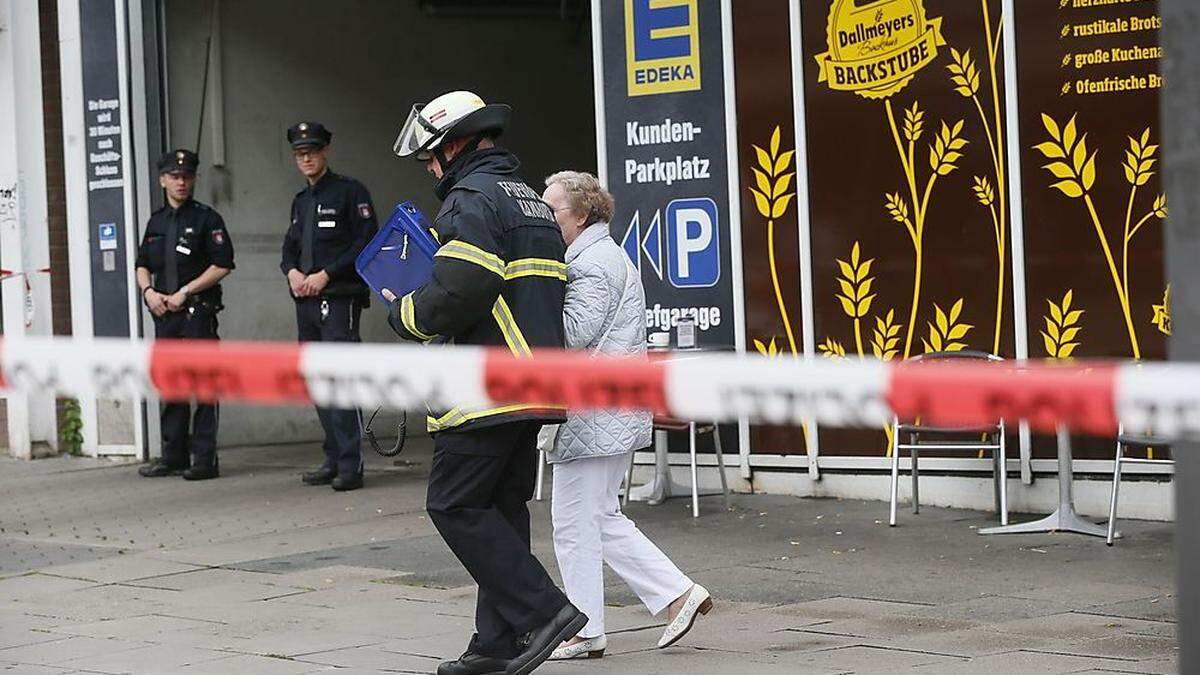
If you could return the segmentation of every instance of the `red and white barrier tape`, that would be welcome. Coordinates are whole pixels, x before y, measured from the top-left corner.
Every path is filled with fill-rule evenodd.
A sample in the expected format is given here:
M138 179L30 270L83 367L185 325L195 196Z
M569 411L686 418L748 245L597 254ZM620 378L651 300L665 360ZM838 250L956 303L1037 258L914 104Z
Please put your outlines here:
M856 359L811 361L728 354L708 354L652 361L597 358L570 352L542 352L531 359L517 359L505 351L471 347L318 343L92 340L56 337L4 340L0 345L0 382L5 390L52 391L61 395L117 398L155 393L166 399L214 399L273 404L313 404L348 407L408 409L493 406L514 403L564 404L572 408L641 408L685 419L733 421L743 417L757 422L799 424L810 420L833 427L880 427L895 414L937 425L986 424L999 418L1028 420L1036 430L1051 431L1060 423L1080 432L1111 435L1121 420L1129 429L1147 430L1166 438L1200 438L1200 364L1097 362L1093 363L883 362Z

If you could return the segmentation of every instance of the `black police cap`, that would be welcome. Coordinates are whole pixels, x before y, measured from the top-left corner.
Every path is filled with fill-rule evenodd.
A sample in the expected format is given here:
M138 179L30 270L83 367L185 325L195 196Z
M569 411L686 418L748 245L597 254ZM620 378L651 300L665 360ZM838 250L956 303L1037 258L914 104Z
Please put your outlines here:
M331 141L332 135L320 122L299 122L287 130L287 138L293 149L298 149L306 147L324 147Z
M158 169L160 174L175 173L195 174L199 163L199 159L197 154L189 150L180 148L168 152L161 156L158 162Z

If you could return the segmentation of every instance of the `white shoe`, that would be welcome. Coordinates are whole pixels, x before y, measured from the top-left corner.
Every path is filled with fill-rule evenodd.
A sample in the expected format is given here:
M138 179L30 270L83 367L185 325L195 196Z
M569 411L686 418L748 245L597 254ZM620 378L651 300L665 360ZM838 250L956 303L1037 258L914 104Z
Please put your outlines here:
M675 618L667 626L657 645L659 649L665 648L677 642L689 632L695 622L697 614L707 615L712 608L713 602L707 589L695 583L689 592L683 608Z
M561 645L553 651L548 660L565 660L585 658L602 658L607 645L607 639L605 634L597 637L585 639L579 642L569 645Z

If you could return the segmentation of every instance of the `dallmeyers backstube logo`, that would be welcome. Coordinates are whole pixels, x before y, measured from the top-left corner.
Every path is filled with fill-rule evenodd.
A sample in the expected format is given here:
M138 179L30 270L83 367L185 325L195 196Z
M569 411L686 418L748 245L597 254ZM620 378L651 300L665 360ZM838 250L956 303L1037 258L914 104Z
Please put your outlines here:
M833 0L827 26L827 52L815 56L819 66L818 82L827 82L832 89L854 92L862 97L875 99L886 98L902 89L920 69L929 64L937 56L937 47L945 44L940 31L941 18L927 19L922 0L879 0L856 7L856 0Z

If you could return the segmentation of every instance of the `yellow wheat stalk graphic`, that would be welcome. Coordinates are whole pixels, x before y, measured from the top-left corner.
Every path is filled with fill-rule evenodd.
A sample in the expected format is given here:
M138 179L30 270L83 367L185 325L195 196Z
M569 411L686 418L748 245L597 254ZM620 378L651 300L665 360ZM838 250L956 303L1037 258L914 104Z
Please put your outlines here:
M866 318L876 295L872 290L874 277L869 276L875 258L863 260L859 241L854 241L848 261L835 258L839 271L837 281L840 292L835 294L845 314L852 320L857 354L860 359L866 357L862 337L862 319ZM885 318L875 317L876 323L871 343L873 355L883 360L891 360L898 355L899 334L902 326L895 323L895 310L889 310ZM844 358L846 354L845 346L828 336L818 347L819 353L826 358ZM886 424L883 431L887 437L886 456L890 456L892 428ZM901 201L894 207L897 213L906 212L907 207Z
M1056 304L1053 300L1047 299L1050 313L1044 316L1046 329L1041 331L1047 356L1054 359L1069 359L1074 351L1080 344L1077 339L1082 329L1080 322L1085 310L1071 308L1073 297L1073 288L1065 293L1060 303Z
M860 359L866 356L862 339L861 320L867 317L876 294L871 292L875 277L869 277L874 258L863 260L859 241L854 241L848 261L836 259L840 274L836 279L841 293L834 293L844 312L853 322L855 345ZM899 332L903 326L895 323L895 310L889 310L885 318L875 317L876 323L871 343L872 351L877 359L890 360L898 355ZM831 338L827 338L818 347L819 354L827 358L845 358L846 351L842 344ZM886 424L883 431L887 437L886 457L890 455L892 427ZM906 212L906 207L901 200L895 207L897 213Z
M1080 344L1078 339L1082 329L1081 320L1086 310L1072 309L1073 289L1069 289L1058 304L1047 298L1049 313L1043 317L1047 328L1040 332L1043 338L1044 348L1048 358L1059 360L1071 359L1075 350ZM1147 458L1154 459L1154 447L1146 447ZM1148 429L1146 435L1151 435Z
M1154 217L1161 220L1167 217L1166 196L1160 194L1154 201L1150 210L1136 223L1131 222L1138 188L1146 183L1153 174L1157 145L1151 145L1149 127L1136 139L1129 136L1130 146L1123 164L1127 181L1131 186L1125 218L1121 267L1118 267L1108 240L1108 236L1092 199L1091 191L1096 179L1096 152L1087 153L1086 134L1080 136L1077 131L1074 116L1061 128L1050 116L1043 114L1042 120L1051 140L1033 146L1051 162L1042 167L1059 180L1051 185L1071 199L1083 199L1106 261L1125 323L1133 357L1140 360L1140 348L1130 304L1128 260L1129 244L1145 222Z
M767 344L758 339L754 339L753 342L758 353L769 358L774 358L779 355L779 353L776 342L776 338L773 336Z
M799 352L782 293L776 260L774 239L775 221L786 213L794 193L788 193L795 172L786 171L791 165L795 150L780 152L780 127L776 126L771 136L767 151L756 145L752 145L757 161L757 167L752 167L756 185L748 188L754 198L756 207L761 216L767 219L767 236L770 273L777 304L792 356L797 356Z
M924 114L917 101L904 111L902 140L890 99L885 99L885 112L906 181L907 196L902 189L885 195L885 209L894 221L904 226L912 244L914 255L914 278L903 352L898 348L901 325L894 322L894 311L890 310L885 320L877 318L871 347L877 358L889 360L898 356L909 358L920 311L925 229L930 197L937 179L954 171L968 141L962 135L963 119L949 126L944 120L935 141L930 147L930 170L922 192L918 186L915 146L924 132ZM991 213L996 241L998 268L993 352L999 353L1002 324L1006 250L1007 198L1002 114L998 86L998 62L1002 21L992 30L988 0L980 0L985 33L991 92L991 122L979 97L981 74L969 52L951 49L950 75L956 92L973 101L984 128L993 164L994 182L976 176L976 195ZM930 323L930 340L922 339L927 351L962 349L967 346L960 341L973 326L957 323L963 302L960 298L947 315L935 304L935 325ZM890 437L890 427L884 431Z
M818 351L823 357L830 358L845 358L846 352L844 346L832 338L827 338L822 343L818 345Z
M780 151L781 129L776 124L766 150L756 145L752 145L757 163L757 167L751 167L755 178L755 186L747 187L754 198L756 209L767 221L767 237L769 266L775 298L786 335L791 356L797 359L799 351L782 292L775 252L775 220L785 215L795 193L788 192L795 174L790 168L794 157L794 150ZM774 358L782 354L773 335L768 343L764 344L761 340L754 339L756 350L768 358ZM806 447L809 433L808 425L804 423L801 427Z
M947 67L951 74L951 79L956 86L954 91L967 98L977 97L980 81L979 73L970 55L970 50L965 50L960 53L956 49L950 48L952 61Z
M981 10L985 33L991 89L991 121L979 97L980 75L969 50L959 51L951 47L951 63L947 66L956 92L973 102L985 132L992 164L995 188L983 177L975 177L974 191L982 204L988 208L993 222L998 266L992 353L999 354L1003 317L1007 239L1006 229L1007 217L1006 168L1001 104L998 92L998 57L1001 40L1002 20L993 29L987 0L981 0Z
M884 361L893 360L899 353L898 344L901 325L894 323L894 310L889 310L885 318L876 317L876 326L874 330L871 343L874 356Z
M1004 226L1003 216L998 213L996 192L986 176L973 176L974 183L972 188L978 201L989 211L993 227L993 233L996 246L998 264L997 269L997 281L995 318L992 353L999 354L1002 323L1005 279L1006 234ZM1004 199L1001 195L1000 201L1002 209Z
M892 219L903 225L909 235L914 251L914 279L909 321L904 350L904 359L910 355L915 324L920 302L924 248L925 221L931 194L938 178L949 174L957 168L956 162L962 157L962 150L969 142L961 136L964 123L961 119L950 126L943 121L933 143L929 145L929 173L922 193L918 187L916 159L916 145L924 132L924 113L915 100L911 108L905 109L903 122L904 138L902 142L890 99L884 101L886 113L908 188L908 200L899 192L885 194L885 208Z
M958 322L963 308L964 301L961 297L952 306L948 315L935 302L935 322L927 324L929 328L929 340L922 339L925 353L962 351L968 347L966 343L960 342L974 326Z
M877 358L884 361L891 361L898 356L901 325L895 323L895 310L890 308L884 318L875 317L876 326L873 332L871 344L873 355ZM884 457L891 457L894 428L890 424L883 427L886 442Z
M837 279L841 293L835 294L847 316L853 320L855 340L858 353L860 357L864 354L861 332L861 319L867 315L875 295L870 292L874 279L868 275L874 259L861 260L859 241L853 244L849 263L840 259L836 260L842 275Z
M1127 181L1131 185L1125 217L1122 258L1122 279L1124 294L1127 300L1130 298L1128 264L1130 242L1142 225L1156 215L1160 220L1165 218L1167 214L1165 194L1161 194L1154 200L1153 207L1136 224L1132 223L1133 211L1138 188L1147 183L1154 173L1151 169L1157 161L1155 155L1159 146L1150 144L1150 128L1146 128L1138 139L1129 136L1130 149L1126 151L1126 157L1123 167Z

